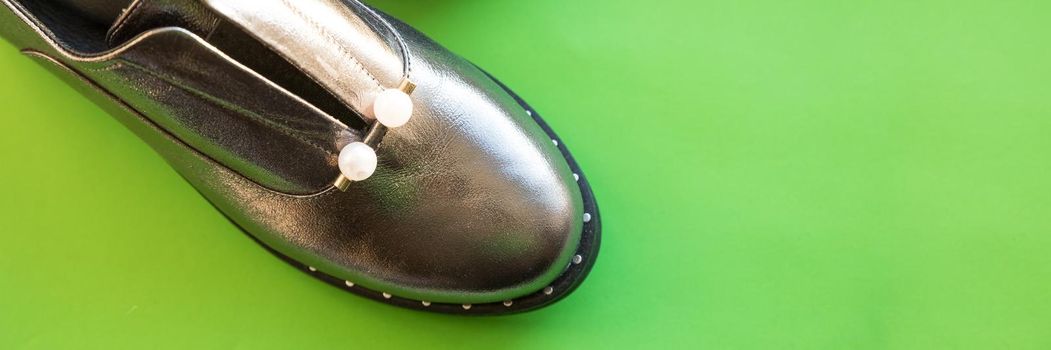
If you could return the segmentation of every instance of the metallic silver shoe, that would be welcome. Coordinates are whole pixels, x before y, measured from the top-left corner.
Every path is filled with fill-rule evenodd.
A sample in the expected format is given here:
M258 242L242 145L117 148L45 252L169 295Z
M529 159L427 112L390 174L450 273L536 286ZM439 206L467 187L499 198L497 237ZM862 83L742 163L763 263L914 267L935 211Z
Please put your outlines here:
M384 302L409 308L457 314L504 314L536 309L562 299L582 282L597 258L600 234L598 210L585 177L563 143L528 105L493 77L402 23L355 0L0 0L0 33L24 53L83 91L146 141L214 205L264 247L306 273L351 292Z

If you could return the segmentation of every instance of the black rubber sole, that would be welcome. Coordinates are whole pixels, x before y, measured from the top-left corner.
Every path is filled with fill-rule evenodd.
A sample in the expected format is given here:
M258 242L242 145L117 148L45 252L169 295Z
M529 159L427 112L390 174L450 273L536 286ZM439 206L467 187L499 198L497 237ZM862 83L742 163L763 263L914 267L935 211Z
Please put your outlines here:
M498 302L479 304L455 304L432 302L403 298L369 289L359 285L351 285L343 279L326 274L291 258L273 249L242 228L243 232L268 251L282 260L318 279L333 286L383 303L416 310L449 314L482 316L489 315L505 315L533 311L552 304L568 296L584 281L596 262L601 240L601 220L598 207L586 177L564 143L536 111L504 84L491 75L489 75L523 107L555 143L574 173L582 195L584 211L590 216L590 220L584 224L576 255L581 256L579 261L574 257L564 272L545 288L515 299Z

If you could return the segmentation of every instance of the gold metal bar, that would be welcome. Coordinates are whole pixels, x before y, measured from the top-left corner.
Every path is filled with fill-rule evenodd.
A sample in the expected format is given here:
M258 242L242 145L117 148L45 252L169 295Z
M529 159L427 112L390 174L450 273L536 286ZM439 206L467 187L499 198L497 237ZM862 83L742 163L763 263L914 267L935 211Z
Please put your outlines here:
M417 86L415 83L408 79L403 79L400 83L398 87L398 89L408 95L411 95L416 88Z
M366 134L362 142L368 145L374 149L378 149L379 144L382 139L389 129L378 121L374 121L373 123L366 132Z
M341 174L340 174L334 183L334 187L335 187L341 191L345 192L353 181Z

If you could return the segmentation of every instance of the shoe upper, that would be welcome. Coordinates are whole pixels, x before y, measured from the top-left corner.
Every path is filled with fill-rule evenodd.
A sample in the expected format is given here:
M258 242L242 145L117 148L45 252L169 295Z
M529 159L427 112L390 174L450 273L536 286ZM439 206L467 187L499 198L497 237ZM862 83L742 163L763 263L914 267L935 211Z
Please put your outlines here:
M113 25L88 31L69 27L86 20L45 2L4 0L0 33L32 56L83 82L131 117L123 121L155 148L218 209L271 249L334 276L401 297L447 303L482 303L510 299L540 290L564 271L580 240L583 213L581 194L566 160L543 130L505 90L482 71L411 28L356 1L314 0L134 1ZM363 139L364 126L372 119L370 101L380 90L395 87L406 75L418 85L413 95L415 110L411 122L387 133L377 150L380 162L376 174L342 192L331 187L338 174L336 157L341 146Z

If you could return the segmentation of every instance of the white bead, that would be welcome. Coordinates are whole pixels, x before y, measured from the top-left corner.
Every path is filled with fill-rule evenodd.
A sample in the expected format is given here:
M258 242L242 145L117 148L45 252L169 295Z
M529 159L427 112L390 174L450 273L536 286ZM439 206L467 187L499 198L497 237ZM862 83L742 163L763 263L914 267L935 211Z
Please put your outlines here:
M371 147L364 143L360 142L354 142L344 147L341 151L338 158L338 165L342 174L349 179L355 181L361 181L366 179L372 175L376 169L378 160L375 152Z
M376 96L373 105L373 113L377 120L385 126L389 128L394 128L399 127L408 122L412 115L413 109L413 104L411 98L405 93L397 89L387 89Z

